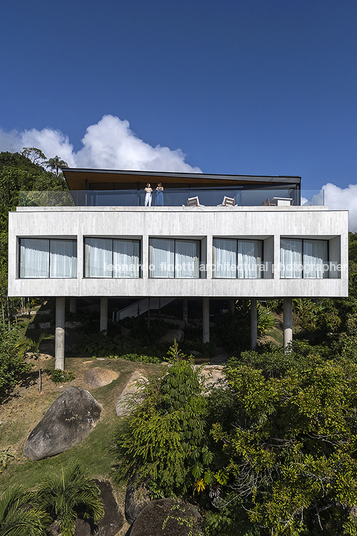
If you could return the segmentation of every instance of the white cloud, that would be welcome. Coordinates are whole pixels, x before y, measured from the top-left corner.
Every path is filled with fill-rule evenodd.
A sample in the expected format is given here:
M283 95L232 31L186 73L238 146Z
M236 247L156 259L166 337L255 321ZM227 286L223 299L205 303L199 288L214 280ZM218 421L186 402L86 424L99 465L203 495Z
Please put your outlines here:
M83 147L76 153L67 136L61 132L50 128L41 130L33 129L22 132L12 131L8 133L0 130L0 151L21 151L23 147L35 147L41 150L48 159L57 155L72 167L142 170L155 171L173 171L202 172L198 167L193 167L186 163L184 153L179 149L174 150L158 145L154 147L140 139L132 132L128 121L123 121L113 115L105 115L98 123L88 127L82 141Z
M353 232L357 232L357 185L350 184L348 187L343 189L331 183L328 183L321 188L324 194L324 204L328 206L331 209L336 209L349 210L349 230Z

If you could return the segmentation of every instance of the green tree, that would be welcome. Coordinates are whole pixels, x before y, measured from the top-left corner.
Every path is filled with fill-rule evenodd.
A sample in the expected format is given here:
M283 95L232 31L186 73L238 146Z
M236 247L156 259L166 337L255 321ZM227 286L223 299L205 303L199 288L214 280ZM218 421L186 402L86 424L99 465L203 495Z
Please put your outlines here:
M42 509L32 506L33 497L33 493L25 493L19 485L11 488L4 493L0 500L0 536L45 536L45 527L50 524L50 518Z
M20 382L22 377L30 372L32 365L24 363L24 352L29 349L30 342L19 338L19 334L20 326L16 327L8 331L6 327L0 323L0 401L4 399L9 391L18 383Z
M348 361L325 361L316 356L310 356L310 362L303 358L296 367L292 359L283 366L272 367L271 358L265 361L260 355L259 363L235 365L227 368L228 387L233 400L230 404L231 423L217 421L212 427L212 435L222 450L222 454L216 460L216 485L220 487L220 499L216 505L220 508L221 528L227 534L237 534L237 525L223 527L224 519L229 520L239 517L243 519L248 516L252 528L259 527L260 535L282 534L293 535L302 534L306 535L323 533L328 535L357 533L357 526L351 513L357 502L357 467L356 452L357 442L355 412L357 401L357 365Z
M92 516L95 524L104 516L104 510L102 502L100 498L100 492L98 487L93 480L87 477L80 466L77 464L62 469L61 473L53 474L49 474L41 482L34 501L39 507L46 511L56 524L62 536L73 536L75 532L75 522L78 517L88 518Z
M201 384L200 371L194 368L192 361L181 354L176 344L169 350L171 365L164 376L152 379L143 389L143 401L121 425L117 434L117 443L122 463L119 474L121 478L130 477L137 474L144 482L148 482L151 490L162 496L170 496L192 494L196 483L203 478L206 468L213 457L207 447L207 436L205 428L206 398L201 394Z
M65 167L68 167L68 164L63 160L62 160L56 155L55 157L51 158L47 161L45 162L46 166L52 170L55 170L56 174L57 178L59 174L59 170Z

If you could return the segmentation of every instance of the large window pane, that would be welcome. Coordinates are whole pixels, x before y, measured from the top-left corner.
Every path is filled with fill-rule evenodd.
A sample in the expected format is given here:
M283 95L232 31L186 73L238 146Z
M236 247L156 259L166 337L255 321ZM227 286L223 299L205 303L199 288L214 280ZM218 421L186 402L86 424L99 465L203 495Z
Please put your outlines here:
M303 239L303 256L304 274L304 278L328 278L329 273L328 270L328 244L326 240L313 240Z
M215 278L236 278L237 258L237 239L223 239L213 238L213 260L214 270L213 274Z
M139 278L139 241L123 240L115 239L113 242L113 278Z
M49 239L43 239L29 238L29 239L20 239L20 278L49 278Z
M261 277L262 249L262 242L257 240L238 240L238 278L257 278Z
M162 239L150 238L150 265L149 267L150 277L155 278L174 278L175 273L174 268L174 239Z
M50 240L50 278L77 278L77 244L75 240L59 240Z
M303 274L302 259L302 239L297 239L281 238L281 253L280 257L281 267L281 278L302 278Z
M85 277L93 277L112 278L112 239L96 238L85 238Z
M181 240L175 240L175 278L199 278L199 241Z

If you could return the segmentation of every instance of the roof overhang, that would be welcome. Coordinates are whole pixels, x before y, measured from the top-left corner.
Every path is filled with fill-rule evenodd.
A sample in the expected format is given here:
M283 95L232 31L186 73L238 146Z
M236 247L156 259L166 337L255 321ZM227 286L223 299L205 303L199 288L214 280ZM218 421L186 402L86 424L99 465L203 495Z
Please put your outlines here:
M197 173L167 172L136 171L74 168L63 168L62 170L66 181L70 190L115 189L141 189L148 183L155 185L161 181L166 188L176 188L192 186L198 187L237 186L251 185L252 187L263 186L274 186L291 185L291 187L299 188L301 181L301 177L295 176L265 176L209 174Z

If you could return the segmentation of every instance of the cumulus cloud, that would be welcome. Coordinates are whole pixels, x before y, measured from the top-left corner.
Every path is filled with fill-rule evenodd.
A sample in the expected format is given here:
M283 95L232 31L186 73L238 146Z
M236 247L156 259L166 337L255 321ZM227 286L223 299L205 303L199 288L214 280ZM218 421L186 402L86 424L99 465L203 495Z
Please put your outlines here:
M105 115L98 123L88 127L82 141L83 147L76 153L67 136L61 132L50 128L46 128L40 131L36 129L27 130L23 132L12 131L7 133L0 130L0 151L21 151L23 147L35 147L41 150L49 159L57 155L71 167L78 167L157 171L202 172L198 167L193 167L185 162L185 154L179 149L174 150L158 145L154 147L137 137L130 127L129 122L110 115Z
M357 232L357 185L350 185L346 188L343 189L331 183L329 183L321 187L324 195L324 204L328 206L331 209L336 209L349 210L349 230L353 232Z

